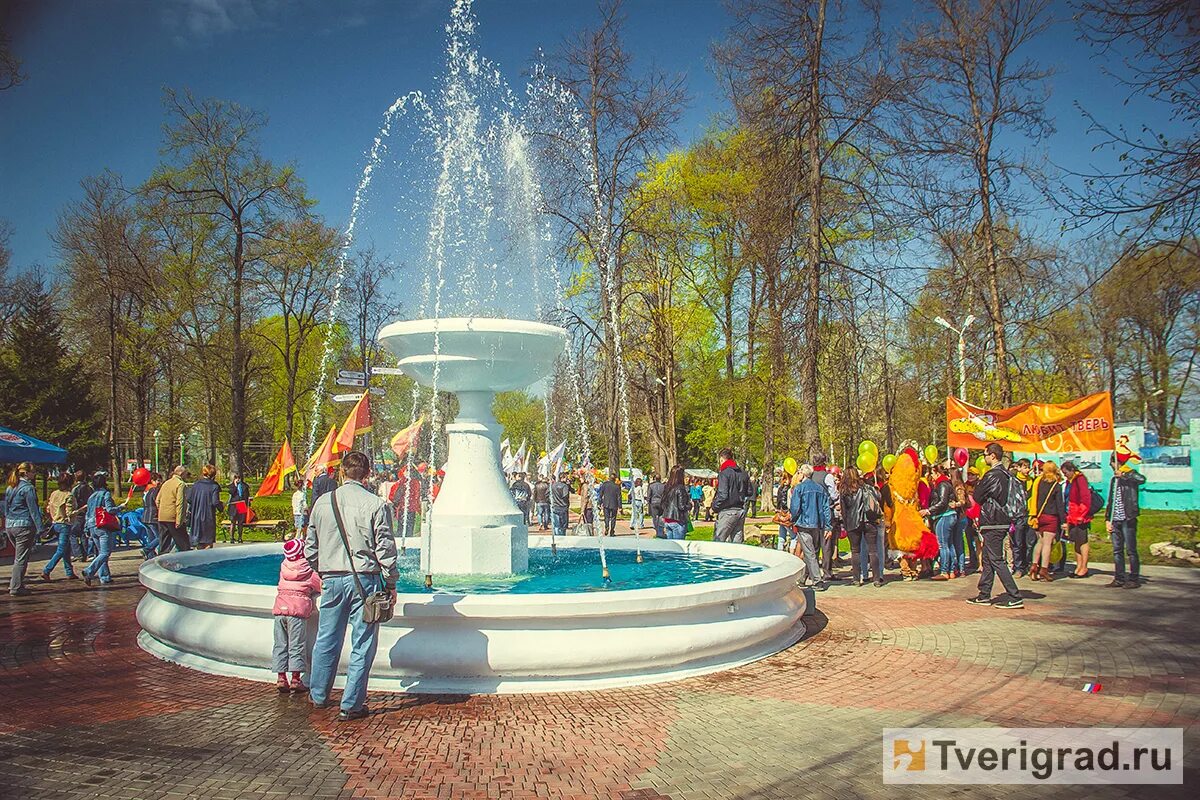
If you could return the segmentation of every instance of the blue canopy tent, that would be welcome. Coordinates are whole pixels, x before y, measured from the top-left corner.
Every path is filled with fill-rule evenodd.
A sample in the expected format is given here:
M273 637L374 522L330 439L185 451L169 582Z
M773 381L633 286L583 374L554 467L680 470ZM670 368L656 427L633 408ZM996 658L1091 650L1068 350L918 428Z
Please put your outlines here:
M30 462L40 464L65 464L67 460L67 451L63 449L0 425L0 463L11 463Z

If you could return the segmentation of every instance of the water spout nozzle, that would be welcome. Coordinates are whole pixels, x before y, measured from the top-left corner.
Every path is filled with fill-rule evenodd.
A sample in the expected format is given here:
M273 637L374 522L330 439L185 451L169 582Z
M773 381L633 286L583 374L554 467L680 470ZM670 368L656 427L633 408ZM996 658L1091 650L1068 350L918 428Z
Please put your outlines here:
M605 565L602 570L602 577L605 582L610 582L611 580L610 574L608 569Z
M636 563L640 564L643 563L643 557L641 552L640 549L637 553L636 558Z
M425 586L426 590L432 590L433 586L431 574L425 574Z

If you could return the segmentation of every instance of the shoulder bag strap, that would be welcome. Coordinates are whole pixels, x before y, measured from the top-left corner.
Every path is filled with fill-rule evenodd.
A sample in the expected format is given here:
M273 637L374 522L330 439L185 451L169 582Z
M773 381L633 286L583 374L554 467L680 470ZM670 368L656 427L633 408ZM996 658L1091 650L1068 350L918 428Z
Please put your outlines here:
M336 524L346 553L357 591L365 603L367 595L362 585L353 560L353 555L349 547L348 537L336 498L336 489L329 493L332 508Z

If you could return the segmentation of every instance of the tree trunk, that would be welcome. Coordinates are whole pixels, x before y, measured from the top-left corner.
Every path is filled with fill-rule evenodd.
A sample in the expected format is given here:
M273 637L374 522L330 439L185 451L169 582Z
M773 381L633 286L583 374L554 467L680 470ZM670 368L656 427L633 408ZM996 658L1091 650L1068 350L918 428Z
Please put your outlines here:
M244 474L245 414L245 360L243 334L244 235L241 219L237 218L234 223L236 227L233 264L234 275L231 288L233 308L232 334L231 393L231 449L234 462L233 469L237 474Z

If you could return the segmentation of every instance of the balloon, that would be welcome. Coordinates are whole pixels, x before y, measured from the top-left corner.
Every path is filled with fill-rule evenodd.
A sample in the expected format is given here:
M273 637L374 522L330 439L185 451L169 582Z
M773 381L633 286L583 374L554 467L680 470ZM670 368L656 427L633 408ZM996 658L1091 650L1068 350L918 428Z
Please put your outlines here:
M898 458L893 454L888 454L882 457L882 464L884 469L890 471Z
M985 460L983 456L978 456L975 462L975 466L978 474L982 475L986 472L988 468Z
M955 449L953 455L955 463L960 467L966 466L969 460L969 454L966 448L959 447Z
M865 440L860 443L858 451L860 454L868 452L878 457L878 448L874 442L870 440Z
M798 467L796 460L792 457L787 457L783 462L783 469L787 474L792 475L796 474Z
M876 463L877 456L867 452L861 452L857 455L856 464L860 472L866 473L874 470Z
M937 462L939 453L937 446L931 444L926 446L923 453L926 461L928 464L932 465Z
M135 485L144 488L150 482L151 476L150 471L144 467L139 467L132 471L131 482Z

